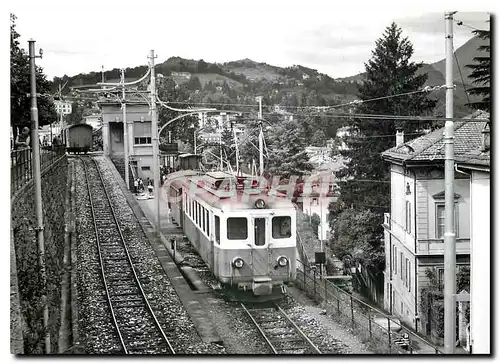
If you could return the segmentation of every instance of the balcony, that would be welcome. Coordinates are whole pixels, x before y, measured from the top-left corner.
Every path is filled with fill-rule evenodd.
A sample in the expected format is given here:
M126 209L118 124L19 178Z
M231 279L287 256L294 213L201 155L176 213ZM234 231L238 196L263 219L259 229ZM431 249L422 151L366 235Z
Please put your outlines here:
M417 254L424 255L440 255L444 254L444 239L418 239L417 249ZM470 254L470 238L456 238L456 254Z

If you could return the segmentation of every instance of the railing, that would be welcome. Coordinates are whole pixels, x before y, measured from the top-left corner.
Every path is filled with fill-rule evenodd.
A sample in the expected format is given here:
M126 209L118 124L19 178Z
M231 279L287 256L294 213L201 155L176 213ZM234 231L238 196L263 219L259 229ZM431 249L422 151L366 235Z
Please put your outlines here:
M11 151L11 195L12 195L32 179L33 175L32 160L32 150L27 148L25 149ZM63 155L66 153L64 147L51 149L47 149L40 147L40 159L41 171L48 167Z
M297 274L296 285L302 289L309 297L322 304L328 314L338 321L351 327L361 339L370 342L378 353L401 354L412 354L416 353L437 354L441 353L438 348L423 338L402 326L398 320L369 305L343 290L328 280L320 277L315 270L302 262L298 262L303 266L297 268ZM409 335L409 345L406 351L400 344L403 332Z

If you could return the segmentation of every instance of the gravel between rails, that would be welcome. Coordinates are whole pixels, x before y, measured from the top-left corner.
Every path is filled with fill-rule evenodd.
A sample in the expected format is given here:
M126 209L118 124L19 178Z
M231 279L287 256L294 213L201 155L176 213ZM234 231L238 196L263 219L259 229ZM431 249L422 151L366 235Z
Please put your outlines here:
M160 264L141 227L121 191L113 182L114 178L104 158L96 158L116 213L139 277L148 298L160 323L170 340L177 354L226 354L225 348L220 345L202 342L192 322ZM97 251L84 177L83 167L78 160L77 165L77 220L78 242L78 279L79 295L81 307L80 324L82 339L85 343L86 352L90 354L109 354L121 352L120 347L111 319L99 270Z
M107 184L107 188L118 215L125 239L131 239L130 251L148 297L151 301L160 322L169 336L176 339L172 343L177 354L272 354L270 350L246 314L238 303L225 301L224 293L202 294L199 299L216 327L219 335L224 343L224 347L216 344L202 343L192 323L163 270L141 227L118 186L114 183L112 174L104 157L96 157ZM97 254L90 216L90 207L88 203L80 203L86 198L81 161L77 166L77 212L79 244L78 252L79 284L82 304L80 322L88 353L113 353L120 348L109 314L98 269ZM287 296L279 304L301 329L319 348L325 354L361 354L370 353L362 343L345 329L323 314L321 308ZM208 268L200 266L200 260L188 242L178 242L178 250L187 258L186 263L195 267L201 279L210 287L216 288L219 284Z

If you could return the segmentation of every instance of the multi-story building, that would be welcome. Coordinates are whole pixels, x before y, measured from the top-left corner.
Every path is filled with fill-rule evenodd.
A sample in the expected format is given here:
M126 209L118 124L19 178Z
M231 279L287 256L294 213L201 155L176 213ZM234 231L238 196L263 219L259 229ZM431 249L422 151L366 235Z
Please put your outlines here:
M391 185L391 212L385 214L384 222L386 262L384 292L384 307L403 321L420 331L430 334L431 328L429 322L421 322L422 315L420 311L421 289L429 285L429 279L426 274L427 269L433 270L437 277L439 286L443 285L444 262L444 154L443 129L440 129L405 143L403 133L398 131L396 146L382 153L382 157L390 163ZM471 243L471 177L456 170L454 187L456 246L456 258L457 268L462 265L470 265ZM456 160L459 161L470 152L481 148L483 135L482 131L488 121L489 113L477 112L467 118L481 119L476 122L459 121L454 123L454 147Z
M489 124L483 130L483 143L480 148L473 150L457 159L457 169L470 175L471 221L470 232L471 240L470 244L471 258L470 296L474 303L479 299L482 304L472 304L470 308L470 339L469 344L473 353L482 354L490 354L490 279L491 275L490 264L490 175L490 157Z

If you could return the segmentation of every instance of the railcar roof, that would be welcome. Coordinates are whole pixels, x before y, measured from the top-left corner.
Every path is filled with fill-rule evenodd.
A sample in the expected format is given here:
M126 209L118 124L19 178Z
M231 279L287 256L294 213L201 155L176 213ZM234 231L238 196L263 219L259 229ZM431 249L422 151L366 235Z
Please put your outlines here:
M236 210L245 209L256 209L255 204L258 199L263 200L266 204L266 209L289 208L294 208L290 197L278 191L251 187L249 184L242 189L236 189L235 179L233 175L223 172L218 172L217 176L227 176L223 179L219 179L223 184L217 188L213 188L213 171L212 176L206 175L186 175L173 181L171 185L176 189L184 188L191 195L195 194L199 198L215 208ZM230 186L229 192L223 187Z

